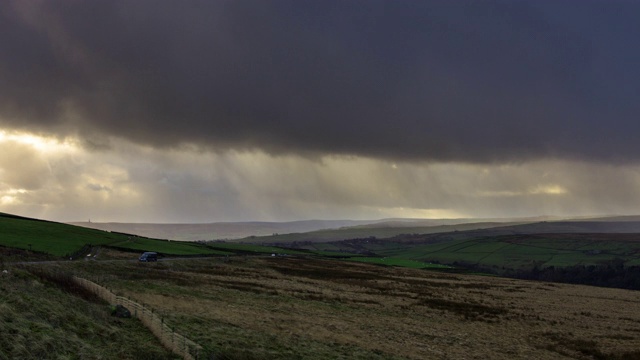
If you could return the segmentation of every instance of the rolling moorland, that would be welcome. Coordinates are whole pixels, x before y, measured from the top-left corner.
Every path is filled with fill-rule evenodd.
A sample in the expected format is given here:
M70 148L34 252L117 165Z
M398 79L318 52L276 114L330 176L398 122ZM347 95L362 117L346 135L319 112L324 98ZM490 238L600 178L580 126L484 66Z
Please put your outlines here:
M332 229L323 229L306 232L247 237L225 243L236 243L271 246L336 256L340 254L359 254L354 260L401 266L414 266L423 267L423 263L448 265L470 271L518 278L636 289L640 289L640 260L637 237L640 232L640 219L636 216L613 216L600 218L557 219L551 222L548 218L510 219L484 219L481 223L476 219L464 224L465 219L443 220L425 220L393 219ZM202 241L206 244L220 246L220 241ZM335 222L326 222L323 226L329 226ZM218 225L202 224L206 228ZM237 223L236 227L241 228L244 223ZM253 227L256 223L249 223L249 228ZM179 229L169 225L175 232Z
M398 267L383 267L360 263L305 257L240 256L227 258L185 259L148 264L113 259L135 259L135 254L106 250L103 261L70 261L53 264L33 264L11 267L9 275L3 275L2 333L16 335L18 341L1 343L5 358L41 358L42 351L60 358L122 358L142 358L140 351L152 358L171 358L131 319L116 319L109 316L107 306L98 300L71 293L38 274L49 272L73 273L105 285L113 291L141 303L162 315L168 324L203 347L202 357L221 359L488 359L640 359L640 299L635 291L469 275L453 274ZM144 341L144 348L130 345ZM100 340L105 332L108 340Z
M522 271L534 269L549 276L549 269L591 268L591 276L608 267L626 274L638 264L640 247L637 233L527 233L528 230L483 229L427 234L404 234L385 239L370 237L326 242L296 240L288 244L264 242L260 244L216 242L181 242L152 239L129 234L113 233L6 215L0 216L0 267L8 271L1 276L0 332L14 336L0 343L0 358L60 358L174 358L136 320L112 318L105 303L79 289L66 287L49 274L73 274L101 283L119 295L130 297L162 314L167 323L203 347L202 356L213 356L217 359L323 359L327 358L392 359L527 358L640 359L640 297L637 291L473 275L498 270ZM149 264L136 262L140 251L159 251L162 261ZM552 223L538 223L538 228L555 229ZM570 228L578 225L563 223L556 227ZM592 228L594 221L582 221Z
M640 231L640 222L634 217L527 223L517 225L500 223L480 223L431 226L428 233L407 233L384 238L372 236L351 239L354 229L359 236L367 229L392 233L415 230L407 221L395 228L373 224L340 229L246 238L232 242L211 241L181 242L154 239L128 234L102 231L62 224L20 218L12 216L0 216L4 235L0 240L0 245L15 247L74 258L97 253L102 246L128 251L153 251L172 256L205 256L230 255L240 252L271 254L300 254L345 258L355 261L413 267L433 267L437 264L453 266L457 269L513 277L638 289L640 285L635 272L640 273L640 243L636 234ZM318 241L317 233L333 233L330 241Z

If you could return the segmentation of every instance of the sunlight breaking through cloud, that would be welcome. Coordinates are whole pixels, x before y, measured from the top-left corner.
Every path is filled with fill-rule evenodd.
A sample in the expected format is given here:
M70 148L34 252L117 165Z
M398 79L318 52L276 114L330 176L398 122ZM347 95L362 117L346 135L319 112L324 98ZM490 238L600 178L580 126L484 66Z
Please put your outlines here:
M79 150L76 144L78 143L67 138L61 141L58 138L41 136L24 132L0 130L0 146L4 143L11 142L27 145L41 152L51 153L56 152L65 152L69 153Z
M537 194L558 195L562 195L567 194L567 190L561 186L557 185L541 185L529 191L530 194Z
M83 220L89 217L95 221L148 222L201 222L255 220L276 221L303 219L366 219L396 217L426 218L486 217L549 215L587 215L597 213L633 213L640 198L640 168L614 166L554 160L505 165L409 162L402 162L352 156L330 156L311 158L290 155L274 156L258 151L209 152L190 147L155 149L115 138L109 139L111 146L99 150L77 146L79 142L72 137L61 142L27 133L15 134L3 131L0 140L0 202L4 211L68 221Z

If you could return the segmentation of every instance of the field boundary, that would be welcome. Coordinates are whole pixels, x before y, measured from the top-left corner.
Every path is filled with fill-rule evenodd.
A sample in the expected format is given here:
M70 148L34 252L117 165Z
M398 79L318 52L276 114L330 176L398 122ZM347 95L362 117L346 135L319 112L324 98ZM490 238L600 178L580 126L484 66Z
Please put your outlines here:
M163 318L159 316L150 309L136 302L122 296L118 296L106 288L96 283L86 279L75 276L71 277L75 283L80 286L113 305L121 305L128 309L132 315L138 319L158 338L165 347L186 360L196 360L202 352L202 346L182 335L176 332L164 322Z

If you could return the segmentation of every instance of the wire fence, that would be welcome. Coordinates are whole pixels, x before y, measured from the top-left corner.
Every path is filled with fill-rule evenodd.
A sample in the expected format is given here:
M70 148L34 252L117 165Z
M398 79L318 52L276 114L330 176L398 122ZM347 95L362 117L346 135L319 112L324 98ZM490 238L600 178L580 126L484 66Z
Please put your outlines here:
M121 305L129 310L131 314L141 321L161 342L167 349L187 360L195 360L200 359L200 355L205 355L201 346L184 336L176 332L164 322L163 318L159 316L151 310L136 302L122 296L118 296L106 288L94 282L73 275L73 282L113 305Z

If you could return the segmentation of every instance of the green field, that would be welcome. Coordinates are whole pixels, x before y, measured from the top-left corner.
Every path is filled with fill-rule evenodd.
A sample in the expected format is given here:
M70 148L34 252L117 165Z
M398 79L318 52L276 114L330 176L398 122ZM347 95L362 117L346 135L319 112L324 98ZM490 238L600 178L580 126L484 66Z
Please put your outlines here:
M640 236L633 234L545 234L541 235L512 235L466 240L458 240L433 244L400 244L383 246L376 244L369 246L363 245L378 255L402 259L422 261L435 261L443 263L451 263L455 262L491 266L501 266L516 269L530 266L534 264L545 266L596 265L619 258L627 265L637 264L640 257Z
M222 242L211 242L207 243L207 248L218 250L237 253L240 252L252 253L269 254L278 254L295 255L308 254L307 251L294 250L290 249L272 246L267 246L251 244L232 243Z
M389 266L395 266L411 268L422 269L451 269L452 267L445 265L428 263L419 261L409 260L398 258L389 257L385 258L371 257L352 257L344 259L346 261L353 261L374 264Z

